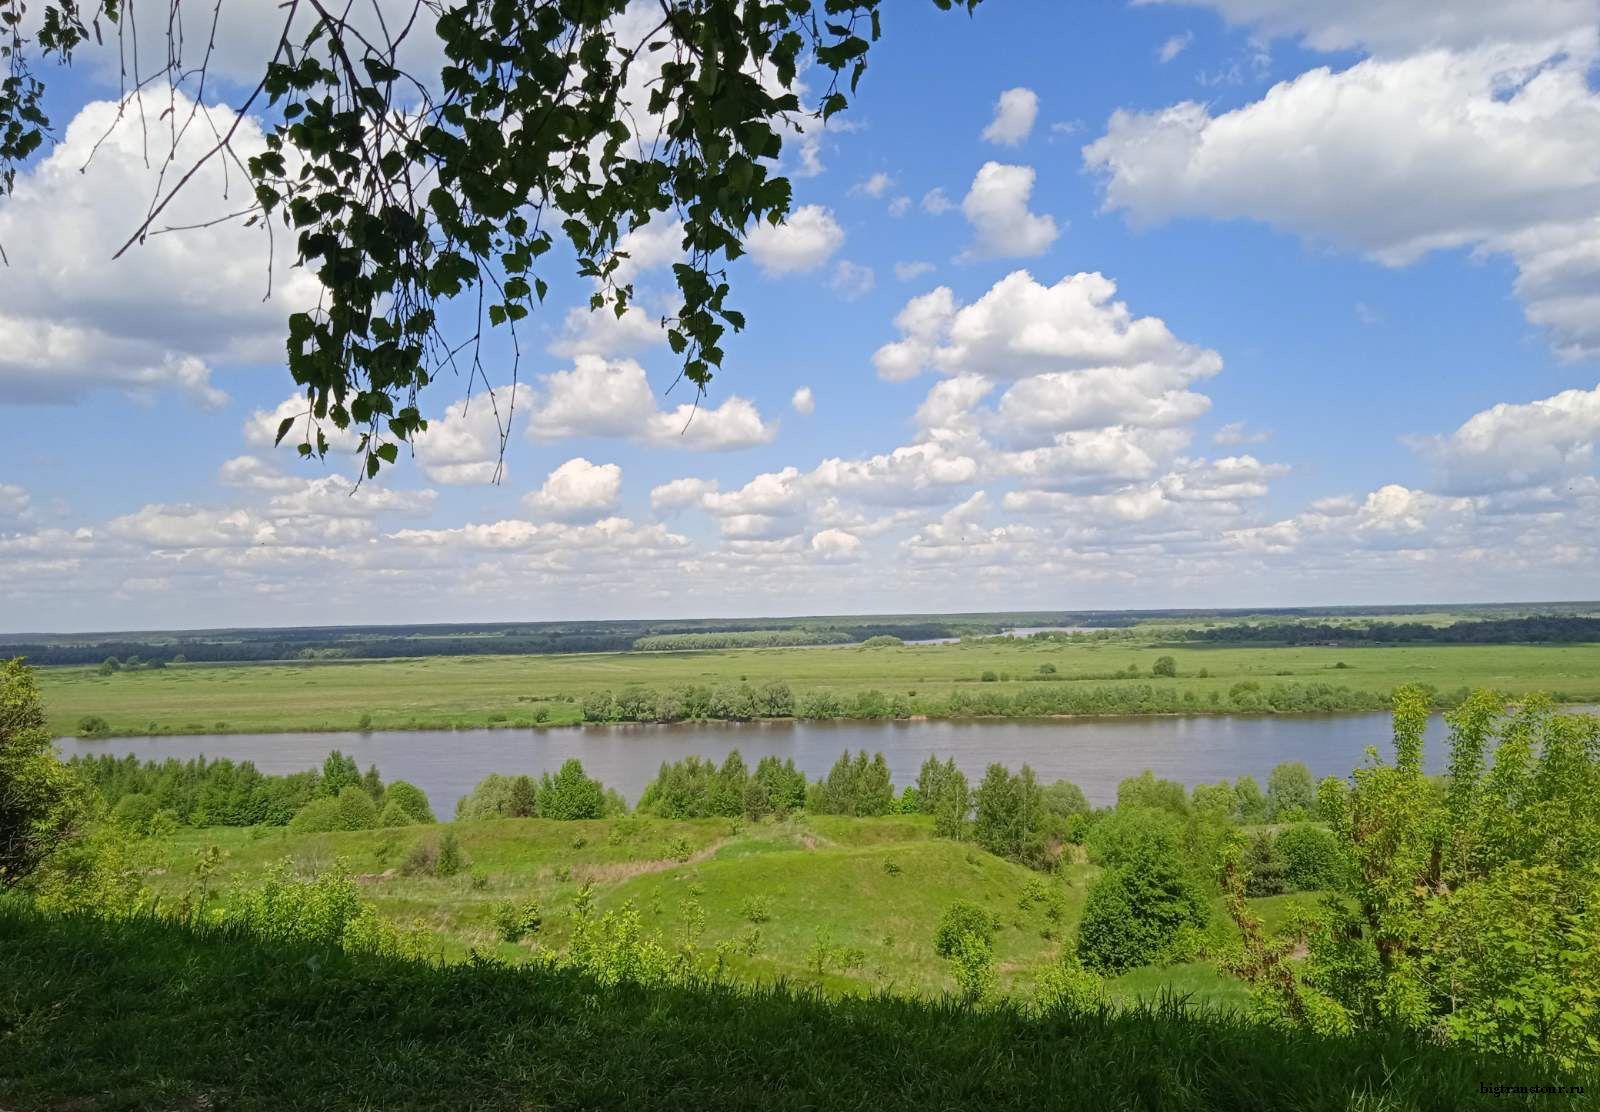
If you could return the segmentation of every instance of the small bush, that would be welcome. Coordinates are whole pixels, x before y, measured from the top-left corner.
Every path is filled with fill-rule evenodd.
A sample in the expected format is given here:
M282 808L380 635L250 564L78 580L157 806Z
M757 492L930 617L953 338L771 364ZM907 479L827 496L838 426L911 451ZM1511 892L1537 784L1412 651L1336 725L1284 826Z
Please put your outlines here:
M998 990L998 979L995 971L992 947L988 939L972 934L962 934L956 939L952 952L948 955L953 964L953 973L960 997L965 1004L976 1005L993 997Z
M762 932L758 926L752 925L741 934L737 946L738 951L747 957L754 957L758 952L762 938Z
M85 716L78 724L78 733L80 737L89 738L103 738L109 736L111 729L109 724L104 718L97 716Z
M689 860L693 853L692 847L686 837L679 836L670 841L667 847L667 856L672 859L681 862Z
M1084 1014L1097 1012L1106 1007L1109 1001L1103 980L1081 966L1075 956L1067 952L1060 961L1046 970L1035 985L1033 1003L1040 1013Z
M539 931L542 926L542 914L539 905L533 901L518 903L507 901L495 904L492 914L497 932L503 941L514 943Z
M424 875L445 878L457 875L465 869L469 863L461 849L454 831L447 828L441 836L425 838L414 845L402 866L402 871L408 875Z
M986 670L980 676L980 682L997 682L998 676L994 671Z
M941 917L935 933L934 942L936 952L941 957L954 958L960 939L965 936L975 937L987 945L991 941L997 926L994 917L986 910L971 902L959 900L950 905Z
M1152 667L1152 675L1171 678L1177 675L1176 659L1169 655L1164 655L1157 658Z
M753 924L760 924L769 921L771 917L771 907L769 898L765 896L752 895L745 898L741 905L740 913L749 922Z

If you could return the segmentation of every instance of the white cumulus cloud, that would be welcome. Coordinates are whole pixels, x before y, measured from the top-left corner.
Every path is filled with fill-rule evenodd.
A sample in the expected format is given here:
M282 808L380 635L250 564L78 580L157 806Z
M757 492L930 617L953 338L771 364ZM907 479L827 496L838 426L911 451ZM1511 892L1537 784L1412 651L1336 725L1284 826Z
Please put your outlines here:
M767 275L776 276L812 271L829 260L844 243L845 233L829 209L812 203L804 206L791 213L785 221L777 225L764 222L757 224L747 233L746 246L750 254Z
M972 254L988 257L1029 257L1044 253L1060 235L1052 216L1032 213L1028 207L1036 177L1033 167L1006 164L990 161L980 168L962 204L962 211L976 233Z
M1015 146L1023 142L1030 134L1037 118L1039 106L1038 98L1035 92L1025 87L1018 87L1004 91L997 100L993 119L982 133L982 139L997 145Z

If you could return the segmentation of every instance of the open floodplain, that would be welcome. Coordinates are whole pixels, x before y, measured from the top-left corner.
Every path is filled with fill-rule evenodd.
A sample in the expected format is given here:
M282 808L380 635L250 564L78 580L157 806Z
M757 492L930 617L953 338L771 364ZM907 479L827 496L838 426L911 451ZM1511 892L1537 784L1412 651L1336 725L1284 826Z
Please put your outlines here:
M984 700L1012 702L1023 691L1066 701L1075 693L1102 692L1106 707L1138 711L1142 703L1185 713L1250 713L1277 710L1260 696L1274 687L1344 689L1332 707L1304 709L1382 710L1389 692L1407 681L1429 685L1444 693L1487 687L1514 695L1540 690L1575 703L1600 702L1600 644L1228 647L1143 640L1061 640L994 638L967 643L866 648L859 645L687 652L435 657L214 665L190 664L104 674L97 667L52 667L39 670L50 726L58 736L77 733L86 718L99 718L111 734L178 734L557 725L581 722L586 695L640 688L656 693L692 686L712 688L788 684L798 704L816 692L837 694L845 716L856 716L849 701L868 691L901 698L908 713L944 716L954 695L971 709L953 716L983 715ZM1163 655L1174 658L1176 677L1152 676L1152 668Z

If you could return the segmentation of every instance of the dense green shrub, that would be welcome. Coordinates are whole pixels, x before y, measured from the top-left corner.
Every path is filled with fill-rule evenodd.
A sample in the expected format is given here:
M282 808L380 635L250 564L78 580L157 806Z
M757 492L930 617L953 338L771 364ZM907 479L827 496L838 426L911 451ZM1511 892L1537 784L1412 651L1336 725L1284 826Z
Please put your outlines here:
M338 829L350 831L376 828L378 821L378 808L372 797L364 788L357 786L346 786L337 797L337 812L340 824Z
M902 638L891 635L877 635L866 639L861 643L861 647L866 649L893 648L903 647L904 643Z
M296 813L288 824L289 830L294 833L309 833L328 832L343 829L341 811L337 799L325 797L319 797L308 802Z
M1178 815L1186 815L1190 809L1188 792L1180 782L1156 778L1151 770L1146 769L1136 777L1124 779L1118 784L1117 807L1139 807L1163 809Z
M1326 828L1310 824L1299 824L1282 831L1275 839L1276 853L1282 862L1286 880L1293 888L1310 891L1333 887L1341 880L1344 860L1342 848L1336 836Z
M394 801L390 801L385 803L378 817L378 827L387 829L403 827L417 824L417 820L403 807Z
M427 796L421 789L406 781L400 780L389 783L384 793L384 806L396 805L411 817L414 823L431 823L435 821Z
M963 900L956 900L942 913L934 934L934 951L941 957L949 958L955 956L960 938L973 936L988 945L999 926L993 915L975 903Z
M141 793L132 793L122 797L112 812L112 817L118 824L131 831L141 834L147 833L151 823L160 809L155 797Z
M1101 875L1089 890L1079 928L1077 955L1084 966L1099 973L1115 973L1138 966L1192 955L1179 952L1179 944L1186 942L1186 934L1204 929L1209 921L1207 906L1184 861L1174 849L1157 841L1140 842L1130 856Z
M1162 655L1157 658L1151 668L1152 675L1171 678L1178 674L1175 658L1169 655Z
M86 716L79 720L77 731L79 737L95 739L109 737L111 730L110 725L103 717L95 716Z
M513 812L514 778L497 773L490 773L474 787L470 793L457 800L455 819L468 821L511 816Z
M1244 775L1236 780L1234 786L1234 816L1237 821L1244 824L1258 824L1268 821L1267 802L1257 782L1252 776Z
M454 829L447 827L440 834L426 837L414 844L402 866L402 871L408 875L425 875L443 878L455 876L467 868L470 862L461 848Z

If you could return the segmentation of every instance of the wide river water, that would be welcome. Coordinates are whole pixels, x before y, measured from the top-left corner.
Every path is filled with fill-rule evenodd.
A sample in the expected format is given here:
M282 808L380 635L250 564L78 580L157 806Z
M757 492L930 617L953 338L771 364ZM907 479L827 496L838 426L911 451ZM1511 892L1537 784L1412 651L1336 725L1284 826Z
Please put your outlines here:
M61 754L132 754L142 759L226 757L251 760L264 773L284 773L318 766L332 748L354 757L363 768L375 762L385 780L406 779L424 789L440 817L453 815L456 801L491 771L509 774L552 772L569 757L580 757L587 772L634 802L662 763L694 754L720 761L736 747L750 766L766 754L791 759L810 777L824 775L844 749L883 751L898 787L912 783L927 756L950 757L975 781L993 760L1015 769L1027 762L1045 783L1062 777L1077 782L1094 804L1114 803L1118 781L1146 769L1188 785L1251 774L1264 786L1269 769L1280 761L1303 761L1316 777L1347 774L1362 762L1365 748L1375 744L1386 758L1391 757L1389 715L1371 714L1244 717L1222 716L935 721L712 723L505 729L273 733L56 740ZM1445 725L1437 715L1430 723L1426 759L1430 772L1443 769Z

